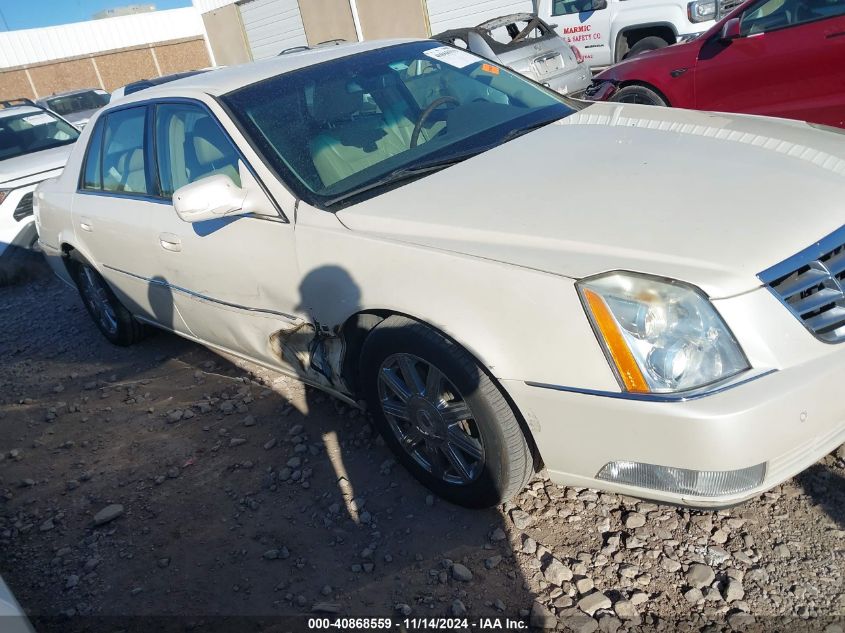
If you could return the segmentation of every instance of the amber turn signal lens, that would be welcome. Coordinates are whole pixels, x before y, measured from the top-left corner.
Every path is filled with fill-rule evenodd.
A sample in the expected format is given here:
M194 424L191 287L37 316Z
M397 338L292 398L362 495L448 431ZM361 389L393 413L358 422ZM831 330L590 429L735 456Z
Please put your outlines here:
M619 375L627 391L639 393L649 393L650 389L635 359L621 333L615 319L608 308L603 298L596 293L585 288L583 293L594 322L604 341Z

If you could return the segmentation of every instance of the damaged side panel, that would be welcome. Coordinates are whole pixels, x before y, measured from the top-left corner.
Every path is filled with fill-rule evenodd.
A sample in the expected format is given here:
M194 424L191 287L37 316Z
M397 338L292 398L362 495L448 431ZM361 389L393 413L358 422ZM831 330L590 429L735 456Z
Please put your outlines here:
M325 387L348 394L349 390L341 377L340 369L344 350L343 342L337 332L319 325L305 322L276 331L269 338L269 345L274 356L281 360L298 374Z

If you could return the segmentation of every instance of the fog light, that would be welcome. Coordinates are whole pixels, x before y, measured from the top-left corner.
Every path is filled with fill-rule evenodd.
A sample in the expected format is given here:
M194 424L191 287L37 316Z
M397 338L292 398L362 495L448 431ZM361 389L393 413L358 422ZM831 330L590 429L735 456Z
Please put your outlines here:
M722 471L701 471L624 461L609 462L599 472L596 478L607 481L678 494L702 497L715 497L735 494L750 490L762 484L766 470L766 463L738 470Z

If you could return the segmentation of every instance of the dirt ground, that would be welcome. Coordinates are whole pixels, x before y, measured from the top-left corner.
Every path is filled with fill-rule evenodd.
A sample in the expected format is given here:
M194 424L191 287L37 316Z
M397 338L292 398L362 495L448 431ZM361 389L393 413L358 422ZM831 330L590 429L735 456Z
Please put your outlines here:
M40 631L187 630L308 630L305 615L422 617L511 618L540 627L583 632L629 630L815 630L841 633L845 611L845 460L841 449L796 479L743 506L720 512L694 512L591 491L560 488L539 477L514 503L488 511L466 511L436 499L397 466L362 414L295 381L222 356L162 332L127 350L111 346L98 334L73 290L58 282L40 265L34 280L0 290L0 572Z

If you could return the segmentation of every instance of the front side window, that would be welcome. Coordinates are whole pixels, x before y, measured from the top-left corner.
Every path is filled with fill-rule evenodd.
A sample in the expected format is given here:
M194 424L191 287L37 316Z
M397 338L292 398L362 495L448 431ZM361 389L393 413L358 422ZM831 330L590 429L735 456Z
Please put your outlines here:
M215 119L204 108L183 104L165 104L157 107L155 129L157 158L162 195L171 197L175 189L209 176L223 174L231 178L237 186L241 185L238 167L238 153Z
M108 112L104 128L102 164L102 185L104 191L144 194L148 193L148 182L146 160L144 146L146 107L137 107Z
M743 36L756 35L771 31L816 21L845 15L845 0L766 0L753 6L742 14L740 31Z
M398 174L434 161L445 162L483 151L511 139L514 135L567 116L574 111L562 98L501 67L492 64L465 51L428 42L414 42L358 54L280 75L229 93L223 100L269 163L303 197L327 208L363 189L372 190Z
M585 12L590 12L595 10L593 0L553 0L552 15L554 16L567 15Z
M0 116L0 161L57 147L75 142L79 135L79 131L69 124L46 111L32 109L24 113Z

